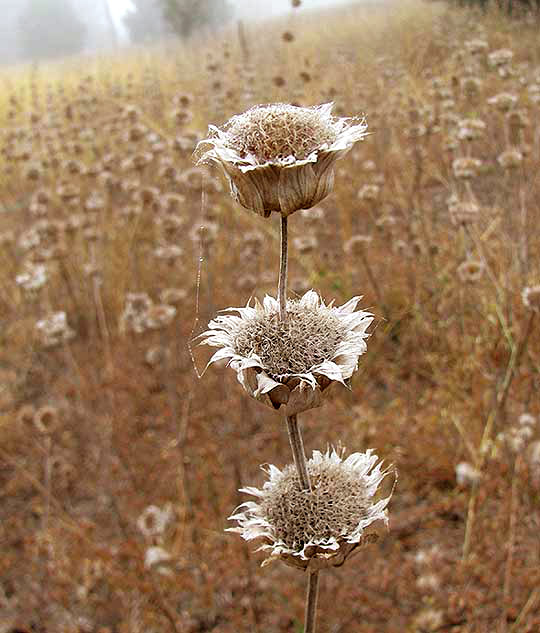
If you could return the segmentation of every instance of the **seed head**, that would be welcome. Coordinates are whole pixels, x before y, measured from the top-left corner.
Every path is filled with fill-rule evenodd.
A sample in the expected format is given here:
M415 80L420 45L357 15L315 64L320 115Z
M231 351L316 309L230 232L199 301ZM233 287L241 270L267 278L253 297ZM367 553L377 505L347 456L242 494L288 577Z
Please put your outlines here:
M271 556L263 564L279 559L295 567L317 569L329 566L339 566L359 547L378 538L378 531L388 523L386 508L391 496L376 501L379 486L387 473L370 449L365 453L354 453L344 460L342 454L330 449L325 453L314 451L313 456L306 464L311 483L311 490L303 490L294 464L287 466L281 471L271 464L266 471L270 478L260 489L250 487L240 490L259 498L258 502L246 502L239 507L245 509L229 518L238 522L238 527L228 529L238 533L246 540L262 538L264 543L259 549L269 551Z
M524 305L528 308L536 312L540 312L540 284L533 286L529 287L525 287L522 291L522 300Z
M366 351L367 330L373 319L370 313L355 310L361 297L355 297L340 308L325 304L315 292L310 290L300 300L289 300L286 305L287 319L281 321L279 317L279 302L268 295L262 304L256 300L253 307L249 304L244 308L229 308L225 312L237 312L239 316L221 315L210 322L208 330L201 335L204 344L220 348L213 356L209 363L228 358L231 367L236 371L238 380L250 395L275 409L283 405L287 416L321 405L323 391L333 382L345 383L356 370L359 356Z

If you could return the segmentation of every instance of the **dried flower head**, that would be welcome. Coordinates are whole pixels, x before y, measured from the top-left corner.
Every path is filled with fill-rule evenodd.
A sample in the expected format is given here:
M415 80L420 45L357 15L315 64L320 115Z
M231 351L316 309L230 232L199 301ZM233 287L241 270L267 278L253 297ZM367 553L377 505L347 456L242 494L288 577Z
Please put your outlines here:
M311 490L303 490L295 465L288 465L282 471L272 465L264 469L270 478L261 489L249 487L240 490L258 498L257 502L244 502L230 518L239 524L227 530L239 533L245 540L262 539L263 543L258 549L271 553L263 565L279 558L291 566L312 571L326 567L341 565L364 545L377 540L382 528L388 525L386 508L391 496L377 500L378 488L388 472L371 450L361 453L354 453L344 459L342 454L328 450L325 454L314 450L312 458L307 461L307 468L311 483Z
M488 99L487 103L502 112L507 112L511 109L517 104L518 100L518 96L512 93L502 92L504 93L499 93Z
M36 329L42 344L47 348L54 347L75 337L75 332L68 326L66 313L62 311L58 311L50 314L36 323Z
M343 247L344 252L350 255L357 256L362 254L366 248L368 248L372 242L373 238L369 235L360 234L356 234L346 241Z
M482 165L482 160L470 157L460 157L462 158L457 158L453 161L452 166L455 177L459 179L470 179L476 176L478 171Z
M144 563L145 568L154 570L158 573L168 576L173 574L170 564L172 559L172 557L170 553L162 547L158 546L152 546L147 548L145 552Z
M46 435L51 434L58 428L60 420L58 408L48 405L46 405L39 408L36 412L33 421L38 432Z
M501 153L497 158L499 165L504 169L514 169L520 166L523 161L523 155L519 150L511 148Z
M167 304L157 304L150 306L146 312L144 319L144 324L147 329L153 330L157 330L165 328L171 324L176 314L176 309L174 306Z
M229 181L232 196L243 206L265 217L274 211L286 216L300 209L312 208L331 192L333 185L333 169L335 161L345 155L356 142L365 138L367 126L363 120L356 124L354 119L333 117L331 113L332 103L314 107L301 107L280 103L256 106L242 114L233 117L220 129L210 125L210 136L201 142L198 147L211 146L199 157L199 163L216 163L222 168Z
M518 425L524 427L522 426L527 426L534 429L536 427L537 423L536 418L532 415L530 413L524 412L526 413L521 414L518 420Z
M488 61L489 65L495 68L506 66L510 63L513 57L513 52L509 49L499 49L492 52L488 55Z
M35 291L43 287L47 281L47 269L45 265L41 264L34 264L30 262L26 262L23 272L16 276L16 283L22 287L25 291Z
M485 268L485 264L479 260L467 259L458 266L457 271L460 280L465 283L474 283L480 280L483 275Z
M146 328L146 317L153 303L150 297L145 293L128 293L126 296L125 307L120 317L119 328L121 332L130 331L137 333L142 333Z
M460 140L467 140L469 141L481 138L484 134L486 130L486 123L480 119L464 119L459 122L458 132L457 135Z
M540 284L533 286L529 287L525 287L522 291L522 301L525 306L533 311L540 312Z
M243 308L229 308L224 312L237 312L239 316L223 314L210 322L208 330L201 335L203 344L221 348L211 357L210 363L229 358L229 364L237 373L238 380L250 395L276 410L283 406L287 417L318 406L322 403L322 393L333 381L345 384L357 368L358 359L366 350L367 329L373 320L371 313L354 310L362 297L354 297L341 307L325 304L317 293L310 289L300 300L291 299L286 302L287 320L279 321L279 301L267 295L262 304L257 299L251 307L250 302Z
M137 520L137 526L143 535L148 538L162 535L173 517L172 505L168 503L162 508L153 505L147 506Z
M467 462L461 462L455 466L456 481L460 487L471 487L476 484L480 481L481 475L479 471L473 466Z

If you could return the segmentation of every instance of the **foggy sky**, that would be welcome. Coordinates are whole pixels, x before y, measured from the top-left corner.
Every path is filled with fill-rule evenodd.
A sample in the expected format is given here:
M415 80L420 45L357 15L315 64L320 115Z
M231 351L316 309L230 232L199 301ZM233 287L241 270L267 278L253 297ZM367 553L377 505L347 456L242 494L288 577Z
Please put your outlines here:
M239 17L263 17L285 13L292 11L290 0L229 0L231 5L237 10ZM116 22L119 23L123 14L132 6L130 0L108 0ZM350 2L350 0L303 0L301 8L306 9L313 9Z

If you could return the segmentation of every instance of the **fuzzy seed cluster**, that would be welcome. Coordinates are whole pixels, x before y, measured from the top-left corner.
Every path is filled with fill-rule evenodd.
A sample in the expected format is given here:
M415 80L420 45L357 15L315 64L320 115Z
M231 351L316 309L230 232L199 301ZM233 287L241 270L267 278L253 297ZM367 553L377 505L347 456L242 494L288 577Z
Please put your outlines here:
M278 313L262 313L242 323L233 334L235 353L247 358L255 354L260 358L265 369L273 378L290 374L306 373L314 366L326 360L332 359L340 342L342 342L347 332L347 328L327 306L310 307L303 305L298 300L288 300L287 305L287 318L284 322L280 320Z
M342 463L333 463L327 459L317 464L309 460L307 465L312 487L311 491L301 489L300 481L294 465L286 466L272 486L265 491L265 495L261 500L261 513L272 526L276 541L283 541L287 547L298 551L310 542L315 540L345 537L353 533L361 521L366 518L371 502L362 479L352 469L344 468Z
M227 136L226 145L238 152L242 158L252 154L260 163L282 160L292 156L297 160L304 160L313 152L325 144L329 146L336 140L341 128L332 118L321 115L320 109L294 106L286 104L273 104L253 107L244 113L233 117L227 124Z

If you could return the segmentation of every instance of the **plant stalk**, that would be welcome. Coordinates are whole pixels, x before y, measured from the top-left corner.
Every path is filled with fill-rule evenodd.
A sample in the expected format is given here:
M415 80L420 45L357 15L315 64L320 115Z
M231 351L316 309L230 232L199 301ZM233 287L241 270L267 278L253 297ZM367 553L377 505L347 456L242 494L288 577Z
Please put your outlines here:
M287 226L288 218L285 216L281 216L280 245L280 268L278 286L279 307L280 321L285 323L286 319L286 308L287 286L288 258L288 235Z
M287 416L287 427L289 439L297 472L301 483L302 489L311 491L311 485L308 473L302 437L298 424L297 415Z
M309 572L307 594L305 616L304 633L316 633L316 614L318 597L319 581L319 574L318 570L313 572Z

